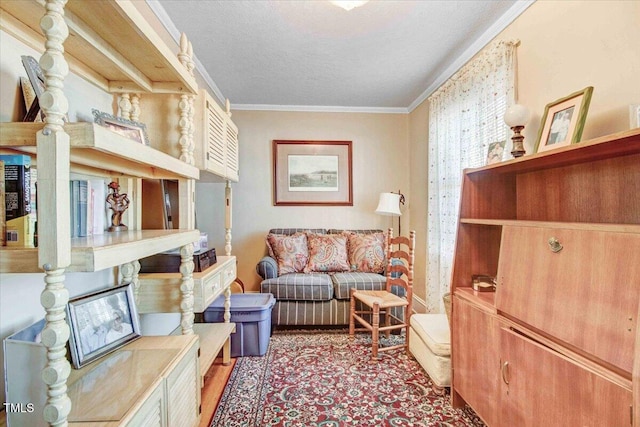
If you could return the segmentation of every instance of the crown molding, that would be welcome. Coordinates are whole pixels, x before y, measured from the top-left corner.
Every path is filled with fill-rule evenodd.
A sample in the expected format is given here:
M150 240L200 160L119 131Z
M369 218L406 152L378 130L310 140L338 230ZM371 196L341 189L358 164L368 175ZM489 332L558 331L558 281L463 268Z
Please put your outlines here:
M317 106L295 105L280 105L258 104L232 104L231 105L232 110L259 111L303 112L316 112L339 113L367 113L390 114L408 114L409 112L407 108L403 107L356 107L334 106Z
M530 6L537 0L519 0L508 10L467 49L442 73L436 79L421 95L408 106L408 111L411 112L416 108L429 96L433 93L454 74L493 39L508 26Z

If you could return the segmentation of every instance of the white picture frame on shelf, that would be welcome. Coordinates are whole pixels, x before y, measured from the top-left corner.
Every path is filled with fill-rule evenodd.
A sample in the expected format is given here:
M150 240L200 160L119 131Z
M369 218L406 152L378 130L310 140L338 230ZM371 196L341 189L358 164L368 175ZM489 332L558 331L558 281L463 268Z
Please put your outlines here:
M640 104L633 104L629 106L630 130L631 129L640 128Z
M116 350L127 343L140 337L141 331L133 293L132 284L125 284L70 299L67 305L67 319L70 329L69 347L73 366L77 369Z

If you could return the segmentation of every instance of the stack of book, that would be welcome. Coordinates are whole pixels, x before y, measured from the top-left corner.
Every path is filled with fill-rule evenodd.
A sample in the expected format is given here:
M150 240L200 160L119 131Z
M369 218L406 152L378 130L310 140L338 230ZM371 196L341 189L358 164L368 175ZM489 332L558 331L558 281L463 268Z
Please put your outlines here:
M107 188L105 181L98 179L92 180L70 180L70 216L71 238L86 237L94 235L103 234L106 228L107 220L107 206L106 202Z

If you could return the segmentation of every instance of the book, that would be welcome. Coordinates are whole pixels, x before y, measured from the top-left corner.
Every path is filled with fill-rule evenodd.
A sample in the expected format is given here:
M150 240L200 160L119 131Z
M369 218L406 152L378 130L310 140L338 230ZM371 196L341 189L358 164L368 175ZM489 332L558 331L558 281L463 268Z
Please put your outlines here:
M77 180L77 198L75 201L77 208L77 221L76 227L77 233L77 237L84 237L88 236L88 211L89 189L89 185L87 180Z
M79 223L80 225L79 216L78 202L79 198L79 182L76 180L72 180L69 182L70 190L70 230L71 238L79 237Z
M90 180L91 196L91 202L92 234L95 235L103 234L106 228L107 218L106 196L107 196L106 184L104 180L94 179L96 180Z
M27 155L0 155L0 161L4 161L4 184L5 206L4 210L5 214L5 225L6 229L5 240L7 246L33 247L35 219L31 214L31 158Z
M6 233L6 224L5 201L5 196L4 173L4 161L0 160L0 245L5 247L6 243L5 239Z

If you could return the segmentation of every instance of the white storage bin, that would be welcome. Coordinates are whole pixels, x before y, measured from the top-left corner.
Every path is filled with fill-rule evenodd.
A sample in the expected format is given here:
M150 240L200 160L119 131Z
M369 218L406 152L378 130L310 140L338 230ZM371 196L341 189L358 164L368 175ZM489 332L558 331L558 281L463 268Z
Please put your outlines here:
M46 387L40 375L45 366L47 349L44 345L36 341L44 327L45 320L44 319L6 338L3 342L5 369L5 385L6 401L13 406L7 408L7 427L32 427L47 426L43 416L43 410L46 403Z

